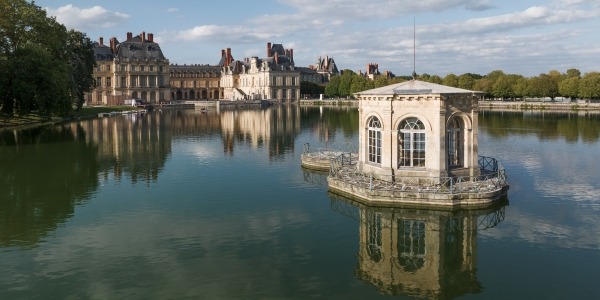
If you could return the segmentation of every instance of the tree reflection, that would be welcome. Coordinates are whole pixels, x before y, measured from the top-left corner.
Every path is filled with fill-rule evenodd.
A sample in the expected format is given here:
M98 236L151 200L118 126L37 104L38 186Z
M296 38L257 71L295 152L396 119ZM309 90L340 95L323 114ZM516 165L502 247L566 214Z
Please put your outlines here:
M36 244L49 232L72 216L75 205L87 199L98 187L99 164L97 158L98 148L95 144L86 142L86 134L80 125L73 130L68 126L50 126L26 130L19 132L3 131L0 138L0 246L31 246Z
M450 211L405 207L371 207L330 193L332 210L359 221L359 240L358 265L355 273L358 278L375 286L384 294L399 295L422 298L445 299L458 297L468 293L479 293L484 288L477 278L477 231L493 227L504 220L505 207L509 202L505 199L496 206L487 209Z
M591 143L597 142L600 137L600 114L592 112L558 112L536 111L481 111L479 117L479 122L480 128L494 137L505 137L511 135L533 135L543 140L549 140L561 138L570 143L574 143L580 141Z

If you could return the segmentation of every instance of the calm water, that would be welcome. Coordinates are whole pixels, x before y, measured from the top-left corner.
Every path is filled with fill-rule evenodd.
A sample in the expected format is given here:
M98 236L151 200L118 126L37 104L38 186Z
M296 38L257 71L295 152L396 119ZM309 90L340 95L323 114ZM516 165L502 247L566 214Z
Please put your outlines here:
M511 188L505 203L487 210L450 212L408 209L370 208L326 192L325 174L305 171L299 165L304 142L316 147L329 143L357 142L357 109L284 106L264 110L256 109L202 113L194 110L171 110L82 121L56 126L18 131L0 130L0 299L371 299L380 298L599 299L600 267L600 116L559 113L484 112L480 113L479 153L499 158L508 171Z

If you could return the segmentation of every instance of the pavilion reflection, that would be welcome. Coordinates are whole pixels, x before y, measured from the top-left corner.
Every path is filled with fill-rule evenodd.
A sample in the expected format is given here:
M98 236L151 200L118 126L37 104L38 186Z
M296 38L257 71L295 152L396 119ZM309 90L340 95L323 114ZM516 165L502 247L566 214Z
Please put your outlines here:
M332 210L359 221L359 238L358 265L355 273L358 278L377 287L381 293L431 299L449 299L470 293L480 293L483 288L477 277L477 231L494 227L505 219L505 207L509 201L505 199L491 209L449 211L404 207L372 207L330 193Z

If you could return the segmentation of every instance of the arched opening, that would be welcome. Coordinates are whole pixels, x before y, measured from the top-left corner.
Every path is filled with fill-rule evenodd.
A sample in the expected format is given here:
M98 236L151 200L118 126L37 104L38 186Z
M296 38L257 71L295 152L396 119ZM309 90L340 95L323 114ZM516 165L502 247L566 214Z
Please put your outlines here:
M400 123L398 129L399 133L398 140L398 154L399 158L398 163L398 167L425 167L425 162L426 148L425 150L426 141L425 128L423 123L417 118L412 117L404 120Z
M183 99L182 92L183 91L178 90L176 93L176 100L181 100Z
M189 94L190 99L193 100L195 99L195 93L194 91L190 91Z
M208 99L208 95L206 90L203 90L202 93L202 99Z
M147 92L145 91L144 90L141 94L141 99L145 101L147 100Z
M132 94L132 99L138 99L138 92L134 91Z
M368 162L379 164L381 163L381 144L382 136L381 129L381 124L378 118L374 116L371 116L368 121L367 136L368 140L367 145L368 149L367 150Z
M447 139L447 150L448 168L456 168L463 167L464 161L464 128L463 123L460 118L453 118L450 122L448 126Z
M155 101L156 103L156 93L155 91L151 91L150 94L150 101L154 103Z

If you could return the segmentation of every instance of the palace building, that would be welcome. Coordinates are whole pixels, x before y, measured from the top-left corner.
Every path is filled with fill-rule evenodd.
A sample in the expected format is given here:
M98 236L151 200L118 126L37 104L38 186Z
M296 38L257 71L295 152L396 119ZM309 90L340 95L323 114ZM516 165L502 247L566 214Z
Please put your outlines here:
M249 58L245 58L241 61L233 59L231 48L223 49L221 55L221 60L219 64L222 68L221 77L221 86L223 89L223 99L232 101L249 100L275 99L283 103L296 101L300 99L300 71L296 70L293 58L293 49L286 49L280 44L274 44L267 42L267 57L263 58L253 57Z
M90 105L116 105L123 104L126 99L141 99L148 103L155 103L169 99L171 95L169 84L169 61L164 56L158 43L154 42L152 33L143 32L136 36L128 31L125 41L119 42L116 37L111 37L109 45L105 45L102 37L94 44L97 66L93 73L96 80L96 88L87 95L86 103Z
M220 85L221 73L221 67L208 65L172 65L170 67L170 72L171 100L212 100L221 99L223 95L223 90Z

